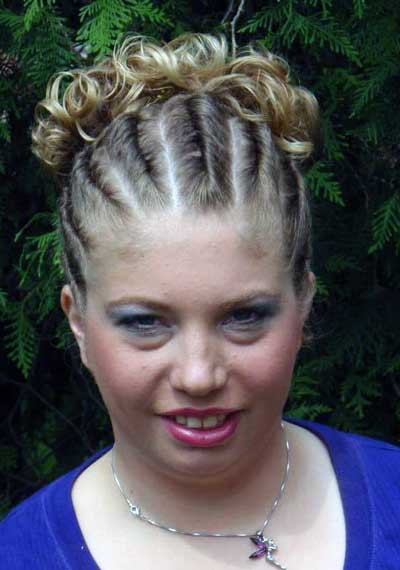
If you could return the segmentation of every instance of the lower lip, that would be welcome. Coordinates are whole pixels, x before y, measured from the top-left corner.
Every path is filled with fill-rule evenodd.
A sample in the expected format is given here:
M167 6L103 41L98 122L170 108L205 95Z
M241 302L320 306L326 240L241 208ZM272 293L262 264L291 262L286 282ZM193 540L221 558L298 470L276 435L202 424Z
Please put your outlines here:
M228 417L223 424L217 427L209 429L194 429L177 423L172 419L168 417L163 417L164 422L167 430L173 438L194 447L211 447L223 443L233 435L239 423L239 413L235 412Z

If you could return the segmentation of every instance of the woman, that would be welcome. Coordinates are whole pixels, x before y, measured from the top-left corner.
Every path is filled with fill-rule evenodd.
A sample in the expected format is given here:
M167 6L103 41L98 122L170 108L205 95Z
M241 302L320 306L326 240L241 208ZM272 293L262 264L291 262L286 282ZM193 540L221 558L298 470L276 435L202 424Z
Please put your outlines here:
M61 190L60 214L67 282L61 293L61 303L78 344L82 361L96 380L111 418L115 444L41 491L12 512L2 526L0 568L164 569L247 568L264 560L270 567L303 570L395 569L400 565L398 492L399 450L389 445L306 422L282 421L282 414L314 289L314 277L309 268L310 242L309 208L300 170L301 162L311 154L318 120L317 104L311 93L289 83L287 65L278 57L250 49L231 59L224 39L190 34L163 46L134 38L111 58L92 68L61 75L51 83L45 100L40 104L33 136L35 153L54 171ZM62 99L60 93L65 78L70 82Z

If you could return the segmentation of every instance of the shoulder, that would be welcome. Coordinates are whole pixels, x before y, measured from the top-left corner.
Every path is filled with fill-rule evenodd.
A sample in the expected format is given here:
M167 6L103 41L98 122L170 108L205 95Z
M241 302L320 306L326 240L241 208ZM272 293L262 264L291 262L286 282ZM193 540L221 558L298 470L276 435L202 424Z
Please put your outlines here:
M328 426L305 420L288 420L310 431L319 437L326 446L338 475L344 475L350 471L357 471L359 476L368 477L370 486L377 487L383 484L387 487L391 480L396 488L392 490L400 493L400 486L398 485L400 464L400 447L384 441L353 433L346 433Z
M350 487L357 484L357 488L360 481L364 481L365 488L371 496L371 500L377 498L383 493L389 494L400 503L400 487L399 483L400 473L400 447L383 441L352 433L346 433L328 426L305 420L289 419L289 421L309 431L318 437L324 444L329 454L339 482L344 486Z
M400 535L400 448L389 443L361 435L346 433L327 426L308 421L288 420L310 431L320 438L327 448L336 474L346 518L346 525L358 552L352 552L354 559L360 558L360 550L368 552L367 559L371 569L385 568L397 568L400 557L400 543L398 539Z
M70 554L69 550L71 546L81 552L87 550L77 522L72 502L71 493L73 484L78 475L91 463L97 459L103 452L98 452L80 466L47 485L12 510L0 523L0 570L27 570L58 570L71 568L68 558Z
M45 487L23 502L9 513L7 517L0 523L0 569L12 568L16 570L27 568L34 570L39 570L39 563L43 569L47 568L46 563L48 553L52 551L52 567L57 570L65 567L60 559L53 531L53 523L52 518L48 511L48 503L55 499L63 493L67 496L68 490L68 474Z
M363 435L344 432L330 426L307 420L302 420L290 418L286 418L289 422L304 428L312 432L325 442L328 446L329 451L336 451L341 446L345 448L356 450L361 453L363 457L380 455L387 456L389 461L400 461L400 447L390 443Z

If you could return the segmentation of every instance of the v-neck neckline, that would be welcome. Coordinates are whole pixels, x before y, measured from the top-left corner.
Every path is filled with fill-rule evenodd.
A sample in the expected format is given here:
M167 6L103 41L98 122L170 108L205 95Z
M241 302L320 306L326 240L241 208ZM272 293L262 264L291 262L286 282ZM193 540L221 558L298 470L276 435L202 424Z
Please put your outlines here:
M369 490L362 463L357 447L349 436L327 426L308 421L284 417L285 421L304 428L318 437L324 444L329 454L337 480L345 517L346 531L345 559L343 570L369 569L374 545L373 521L371 517L370 498ZM51 497L47 497L45 506L49 520L53 521L56 527L52 533L60 554L64 560L67 568L76 568L77 561L84 570L98 570L98 566L87 546L76 515L72 499L72 488L76 480L82 472L109 450L110 446L93 455L80 466L64 476L68 479L67 484L67 497L65 485L55 485ZM70 524L65 524L66 519Z

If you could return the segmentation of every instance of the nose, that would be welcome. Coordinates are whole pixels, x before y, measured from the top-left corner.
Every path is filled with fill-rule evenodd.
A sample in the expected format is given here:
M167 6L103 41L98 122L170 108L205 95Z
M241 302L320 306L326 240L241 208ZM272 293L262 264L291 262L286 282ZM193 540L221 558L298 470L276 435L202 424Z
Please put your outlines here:
M227 371L218 349L218 340L212 337L205 331L196 331L188 332L182 336L181 341L177 347L178 354L177 363L171 373L171 384L175 389L186 392L189 395L195 397L203 397L223 387L227 380Z

